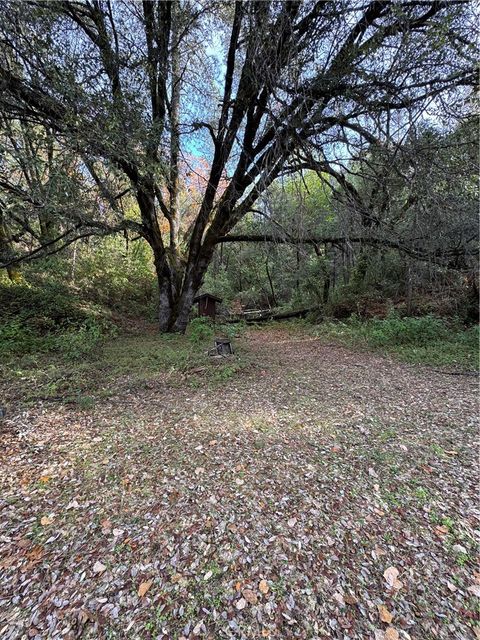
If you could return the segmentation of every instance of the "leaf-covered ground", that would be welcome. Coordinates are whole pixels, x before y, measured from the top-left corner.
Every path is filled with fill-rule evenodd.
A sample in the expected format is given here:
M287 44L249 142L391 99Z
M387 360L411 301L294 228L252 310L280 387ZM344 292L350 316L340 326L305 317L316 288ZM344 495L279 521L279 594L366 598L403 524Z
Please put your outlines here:
M251 364L220 384L197 381L195 385L172 383L168 372L148 380L122 379L114 396L101 395L87 411L56 402L14 406L1 424L0 526L0 638L221 639L225 638L421 640L478 638L480 575L475 560L475 537L480 515L477 497L477 386L475 378L448 375L335 345L296 331L273 328L248 331L240 340Z

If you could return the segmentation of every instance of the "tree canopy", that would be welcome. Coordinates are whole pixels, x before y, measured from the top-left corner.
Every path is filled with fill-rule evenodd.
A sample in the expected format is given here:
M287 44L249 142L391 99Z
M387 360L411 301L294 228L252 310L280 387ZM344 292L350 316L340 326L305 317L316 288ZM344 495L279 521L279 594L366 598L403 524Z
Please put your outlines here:
M471 94L477 78L473 4L461 1L284 1L127 1L13 2L1 1L0 100L2 158L0 166L0 264L8 267L24 259L56 252L81 237L121 232L145 239L152 251L159 287L159 324L162 331L184 331L195 293L199 290L218 243L232 240L232 231L280 178L309 168L328 176L344 206L360 211L359 239L378 219L387 224L405 212L405 199L385 200L392 180L404 178L401 162L393 162L394 149L424 114L448 127L471 109ZM360 153L363 172L375 172L376 158L382 157L382 167L396 167L375 193L345 170ZM411 232L400 244L414 255L420 247L411 245ZM414 171L415 192L430 178ZM462 196L454 193L449 205L452 211ZM422 244L422 254L435 252L437 248ZM411 137L408 143L415 157L417 140ZM377 242L393 242L383 234Z

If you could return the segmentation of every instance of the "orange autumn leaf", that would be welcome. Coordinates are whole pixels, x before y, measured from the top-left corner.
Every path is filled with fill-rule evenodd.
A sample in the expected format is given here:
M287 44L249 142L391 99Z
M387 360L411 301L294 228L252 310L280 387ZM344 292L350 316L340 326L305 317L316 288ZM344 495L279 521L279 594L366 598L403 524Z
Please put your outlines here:
M390 624L393 620L393 616L390 611L389 611L385 605L378 605L378 609L380 618L383 622Z
M439 525L435 527L435 533L441 537L444 536L448 534L449 530L446 526L442 525Z
M37 560L41 558L44 554L44 550L42 546L40 545L35 545L33 548L26 553L27 558L31 560Z
M262 579L259 583L259 590L262 594L266 595L269 591L269 586L266 580Z
M257 595L253 590L249 589L243 589L242 594L245 599L248 603L253 605L256 604L258 599Z
M147 592L150 588L153 583L153 579L150 580L146 581L145 581L141 583L138 589L138 596L140 597L144 597Z

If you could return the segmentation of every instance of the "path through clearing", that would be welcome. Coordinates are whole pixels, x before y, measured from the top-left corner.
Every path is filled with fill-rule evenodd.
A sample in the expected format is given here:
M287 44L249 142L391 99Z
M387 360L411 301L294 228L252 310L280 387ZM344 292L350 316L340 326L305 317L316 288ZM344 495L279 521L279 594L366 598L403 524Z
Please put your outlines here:
M120 393L85 412L54 404L39 405L6 421L1 434L0 519L0 637L5 638L118 638L139 639L222 638L419 640L480 638L476 625L480 579L475 564L474 534L479 524L476 448L477 423L476 380L409 366L368 353L358 353L287 329L250 330L242 340L257 365L216 386L170 385L167 378L123 387Z

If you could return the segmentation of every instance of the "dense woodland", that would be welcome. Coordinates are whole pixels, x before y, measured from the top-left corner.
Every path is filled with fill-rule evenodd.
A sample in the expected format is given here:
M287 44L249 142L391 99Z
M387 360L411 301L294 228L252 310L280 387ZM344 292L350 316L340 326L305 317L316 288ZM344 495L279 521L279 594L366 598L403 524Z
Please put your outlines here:
M0 0L0 635L3 640L463 640L480 638L478 548L478 211L479 205L478 2L465 0ZM196 298L208 292L218 304L215 318L203 316Z
M205 289L223 297L226 312L246 309L313 308L319 316L385 315L395 307L402 314L438 314L476 320L477 277L478 127L476 123L474 5L467 2L236 2L2 2L0 85L0 261L6 282L28 287L46 280L73 286L80 295L133 314L154 313L162 331L185 331L195 294Z

